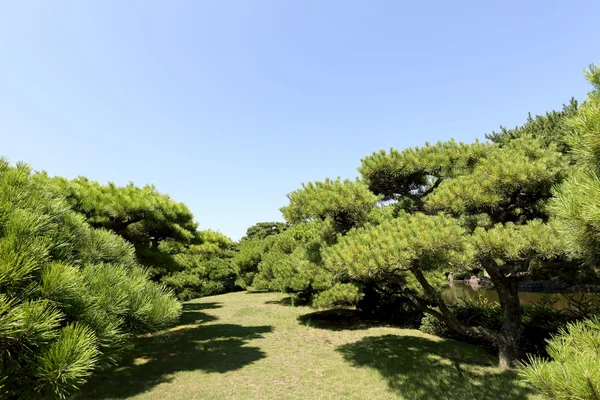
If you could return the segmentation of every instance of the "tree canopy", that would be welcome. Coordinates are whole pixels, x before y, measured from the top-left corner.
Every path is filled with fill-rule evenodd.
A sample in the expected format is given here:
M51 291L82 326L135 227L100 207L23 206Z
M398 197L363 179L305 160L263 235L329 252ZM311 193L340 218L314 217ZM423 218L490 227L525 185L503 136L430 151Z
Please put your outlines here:
M150 268L156 279L179 268L173 262L168 253L161 250L160 244L169 240L171 248L175 243L184 248L194 242L198 225L194 220L194 216L185 204L173 200L167 195L159 193L153 185L137 187L133 183L120 187L112 183L105 185L81 177L71 180L58 177L51 178L59 193L63 194L73 209L84 215L91 226L111 230L133 244L140 262Z
M433 145L427 144L422 147L410 148L400 151L392 148L387 152L382 150L362 159L361 165L358 169L363 180L372 192L378 195L382 195L386 200L396 200L404 202L406 208L417 211L423 211L425 198L431 193L445 180L470 171L491 149L488 144L476 142L472 144L459 143L452 140L446 142L439 142Z
M568 120L576 114L579 104L573 97L569 103L564 105L562 111L554 111L548 112L544 115L537 115L534 117L529 113L525 124L511 129L501 126L499 132L494 132L486 134L486 138L497 144L504 145L517 138L528 135L540 139L544 145L554 145L562 153L568 155L571 150L571 146L568 142Z
M260 222L248 228L245 236L240 241L255 239L264 239L271 235L275 235L281 233L287 229L287 225L282 222Z
M551 210L560 218L562 231L573 251L582 254L590 263L591 267L597 267L600 257L600 181L600 69L595 66L591 66L586 75L593 88L587 99L581 106L578 111L568 122L569 133L568 142L572 149L572 155L575 161L575 166L572 170L570 175L562 185L556 187L555 198L551 204Z
M353 227L365 223L371 210L381 198L368 191L368 187L360 181L343 180L339 179L327 179L322 182L311 182L304 184L301 189L288 194L290 204L281 209L284 217L289 223L293 224L314 219L319 219L327 222L335 232L345 233Z
M31 174L31 169L22 163L14 167L0 159L0 378L0 396L9 398L64 397L83 384L93 372L115 363L131 335L162 330L177 320L181 307L173 296L163 286L151 282L146 271L137 264L132 246L119 236L109 231L91 227L80 214L75 213L64 198L56 194L47 180Z

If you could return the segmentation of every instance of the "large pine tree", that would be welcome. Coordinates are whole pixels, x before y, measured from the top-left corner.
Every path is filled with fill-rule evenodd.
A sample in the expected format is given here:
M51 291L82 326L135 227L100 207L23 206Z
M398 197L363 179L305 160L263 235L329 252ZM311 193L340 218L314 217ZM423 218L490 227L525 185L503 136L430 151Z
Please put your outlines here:
M551 268L553 264L566 261L564 247L549 219L546 207L553 186L564 178L567 162L554 145L549 146L539 137L525 135L501 145L483 144L464 145L451 142L401 152L377 153L365 159L360 170L372 189L404 204L409 200L409 207L401 207L408 212L389 222L351 232L327 254L326 262L337 267L340 274L349 273L355 278L379 278L404 283L416 304L424 311L438 317L460 333L490 341L499 346L501 367L511 368L518 356L521 325L521 312L517 288L518 282L541 268ZM437 285L444 271L460 268L480 267L486 271L498 292L503 316L502 328L497 331L478 326L467 326L454 318L441 296Z
M63 398L83 384L94 371L114 364L129 338L137 334L164 329L177 319L181 308L177 301L165 288L150 281L147 272L137 264L133 247L119 236L109 231L91 227L80 214L73 212L65 199L55 193L45 176L31 174L30 168L21 164L13 167L0 158L0 398Z
M592 65L585 73L593 88L586 100L567 124L569 134L567 142L571 147L575 165L570 176L555 190L556 197L552 200L550 209L558 216L559 228L568 244L571 251L584 257L590 270L599 271L600 251L600 68ZM571 325L548 343L548 350L551 360L545 360L535 357L530 358L529 363L520 370L521 376L531 383L548 399L576 399L595 400L600 398L600 320L596 319Z

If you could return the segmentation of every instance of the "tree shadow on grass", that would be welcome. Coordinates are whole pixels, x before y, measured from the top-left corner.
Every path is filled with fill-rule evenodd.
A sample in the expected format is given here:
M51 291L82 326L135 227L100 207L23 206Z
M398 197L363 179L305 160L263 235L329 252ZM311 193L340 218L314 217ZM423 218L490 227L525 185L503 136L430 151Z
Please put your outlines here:
M296 298L292 296L288 296L283 298L279 300L265 301L265 304L282 305L282 306L295 307L307 306L310 302L306 299Z
M137 338L131 349L127 350L126 358L120 361L118 368L94 375L75 398L83 399L126 398L151 390L154 386L172 381L174 373L182 371L202 371L210 373L222 373L239 369L265 357L265 353L258 348L246 345L249 340L260 338L265 334L272 331L272 326L246 326L227 324L197 325L209 321L218 319L199 310L220 307L215 303L185 303L183 307L183 313L179 326L164 334Z
M305 314L298 317L299 324L316 328L336 331L349 330L360 330L378 326L385 326L382 323L375 321L365 319L363 315L360 311L351 309L343 309L332 309Z
M204 310L217 309L222 307L222 303L214 302L198 303L200 302L186 302L188 303L183 303L182 308L183 306L183 312Z
M367 337L355 343L343 345L335 349L342 354L345 360L358 367L366 367L376 369L387 380L390 390L409 400L447 399L452 400L472 399L481 400L525 400L532 391L519 384L516 374L510 371L501 373L486 371L483 367L494 367L498 361L479 348L451 340L436 341L420 337L408 336L385 335L377 337Z
M200 311L200 310L215 309L222 307L217 303L186 303L182 305L182 314L179 320L178 325L182 325L199 324L212 321L217 320L217 317Z
M279 305L286 306L290 306L292 307L297 305L298 304L294 304L292 297L286 297L279 300L265 301L265 304Z

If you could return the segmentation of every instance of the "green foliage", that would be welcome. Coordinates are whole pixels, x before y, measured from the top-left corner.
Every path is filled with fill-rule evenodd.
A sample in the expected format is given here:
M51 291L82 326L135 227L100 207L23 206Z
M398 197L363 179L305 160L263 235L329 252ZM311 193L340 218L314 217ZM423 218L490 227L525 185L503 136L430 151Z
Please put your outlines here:
M544 115L538 115L534 117L529 112L526 123L521 126L510 129L500 126L500 132L493 132L490 134L486 134L486 138L497 144L504 145L515 139L525 136L532 136L540 139L545 146L556 146L559 151L564 154L568 154L570 150L570 146L566 139L565 133L569 129L567 120L577 113L578 107L578 103L573 97L568 104L563 106L562 111L554 111L548 112Z
M558 217L560 229L572 252L585 258L593 268L597 268L600 257L599 249L600 196L600 178L598 177L600 161L600 69L592 65L586 72L586 76L594 88L577 112L566 123L571 132L567 142L571 146L575 167L568 179L555 189L555 199L551 202L550 209ZM578 322L571 324L548 342L547 352L553 360L547 361L537 357L530 357L528 365L523 365L520 371L522 377L534 385L546 398L563 399L600 399L600 321L596 318L585 322Z
M60 178L54 178L56 185L61 188L68 202L74 209L87 217L90 225L113 230L133 243L159 241L170 238L183 242L191 242L197 226L189 209L182 203L176 202L169 197L158 192L154 186L148 185L141 188L131 183L126 186L119 187L112 183L104 185L91 181L84 177L80 177L70 181Z
M600 314L600 303L594 300L587 299L580 295L572 295L568 297L569 308L559 309L554 306L558 298L551 296L546 296L538 303L534 304L522 305L522 325L520 343L520 354L521 358L527 355L547 357L546 341L568 324L584 320L592 316ZM502 310L498 303L489 301L483 297L473 300L460 300L448 306L453 316L463 323L497 330L501 330L502 320ZM424 315L419 328L423 332L482 346L492 353L498 348L495 343L462 334L453 329L445 322L431 315Z
M280 222L260 222L248 228L245 236L241 240L242 242L247 240L258 239L264 239L269 236L274 235L281 233L287 229L287 224Z
M426 205L428 210L449 212L456 216L486 213L494 223L521 222L534 218L548 219L545 203L551 196L551 186L559 184L565 175L566 163L564 157L551 146L546 146L541 139L524 136L508 142L504 147L496 148L477 164L470 173L442 182L436 190L427 198Z
M387 220L377 226L368 226L351 231L347 236L340 238L339 243L325 250L325 263L337 274L359 279L377 279L388 275L406 277L411 269L419 268L425 271L434 271L440 266L457 267L469 263L469 253L464 239L465 231L454 219L443 215L430 216L419 213L415 214L404 214L395 219Z
M326 269L322 268L321 250L326 244L323 239L323 232L327 223L320 220L315 220L308 222L298 223L279 235L273 236L267 251L263 256L261 261L258 265L258 273L254 278L253 285L258 289L272 290L286 292L302 293L306 296L311 296L316 292L330 287L334 284L331 274Z
M239 267L239 278L237 284L242 287L246 288L251 286L258 271L258 267L264 256L265 256L273 242L272 238L276 236L270 236L263 239L251 239L240 241L239 250L234 259L234 263Z
M85 233L87 233L87 238L79 244L81 245L80 251L83 263L99 264L100 263L112 263L124 265L131 267L137 264L134 248L130 243L125 240L117 240L115 234L104 229L87 229Z
M377 225L389 219L396 218L402 210L395 204L380 204L371 210L368 215L368 222L373 225Z
M62 329L58 338L41 352L37 355L34 375L37 382L35 391L43 395L56 395L61 398L65 398L72 391L81 386L92 373L99 353L96 343L94 332L88 326L77 324L71 324Z
M499 330L502 323L502 313L499 304L495 302L489 302L484 298L474 300L460 300L455 303L448 306L453 316L463 323L467 323L471 325L480 326L492 329ZM428 314L423 317L419 329L424 332L442 337L453 339L482 346L491 351L495 351L494 344L482 339L475 338L462 334L451 328L448 324L432 315Z
M171 296L171 292L163 286L151 282L146 271L141 268L129 269L120 265L98 264L86 266L82 272L90 290L97 298L98 306L107 313L107 317L121 322L127 332L136 333L145 333L164 329L178 317L180 308L178 302Z
M236 244L227 236L219 232L208 229L209 230L203 230L196 232L196 236L194 240L195 246L191 250L195 253L203 252L208 255L208 258L216 256L220 257L227 257L232 255L234 253L227 253L228 251L232 251L236 248Z
M419 328L423 315L423 311L419 309L411 299L409 295L405 280L397 279L382 279L378 280L369 280L361 283L361 290L362 298L356 303L356 307L362 314L365 318L382 321L391 324L408 328Z
M212 258L212 259L200 262L196 266L163 278L162 282L175 292L180 300L186 301L190 299L224 293L233 290L236 285L236 281L238 277L238 269L232 259Z
M552 360L546 360L536 356L530 356L528 364L522 364L519 372L522 378L530 383L547 399L584 399L595 400L600 398L600 319L596 318L590 320L582 321L569 324L566 329L561 329L558 335L549 340L547 350Z
M453 140L446 142L439 142L433 145L427 144L422 147L410 148L400 151L392 148L387 152L382 150L362 159L361 165L358 169L363 179L373 193L383 195L385 199L404 200L403 208L412 211L422 211L423 206L422 201L429 194L442 182L446 179L467 173L492 149L489 145L477 142L473 144L458 143Z
M586 73L588 79L594 86L594 90L590 92L586 101L579 109L576 115L568 121L571 132L569 142L572 147L572 153L576 163L575 170L566 181L555 189L555 198L551 204L551 209L561 222L561 230L568 242L572 251L585 257L595 267L600 259L600 227L600 176L600 71L598 67L592 66Z
M324 250L324 263L338 281L348 280L359 283L364 297L356 306L366 315L404 326L417 327L423 312L415 305L415 297L428 297L415 277L414 271L419 269L434 287L441 287L445 282L442 268L464 268L472 263L470 248L465 238L466 231L452 218L442 215L430 216L419 213L413 214L402 213L397 218L385 220L377 226L370 225L352 230L335 245Z
M294 224L313 219L327 221L335 232L345 233L353 227L362 225L367 221L369 212L381 198L371 193L366 185L358 181L343 180L342 182L339 178L335 180L327 179L323 182L310 182L298 190L287 195L291 203L281 210L285 219L290 223Z
M172 257L174 262L177 263L179 272L185 270L197 267L199 263L213 259L228 259L233 258L236 254L236 244L231 239L220 233L209 230L205 230L197 232L196 244L190 246L184 249L180 252L175 253Z
M592 265L596 265L600 259L600 255L597 250L600 245L598 222L600 218L599 200L600 196L600 179L595 173L581 169L575 172L562 184L555 188L555 197L551 203L550 208L558 218L560 223L559 228L572 252L588 259Z
M173 289L177 293L177 297L182 301L192 300L191 299L219 294L226 292L225 287L220 283L201 278L201 273L192 270L177 273L163 279L164 284Z
M315 297L312 303L313 307L319 308L323 308L343 306L349 306L357 304L363 296L359 289L356 285L349 283L337 283L330 288L318 293Z
M224 293L235 289L239 276L239 269L232 259L236 254L236 244L229 238L221 233L210 230L197 231L195 242L197 243L174 255L173 260L179 265L179 270L163 277L160 281L168 286L182 300L188 300L193 298Z
M475 251L476 257L482 262L487 259L494 260L499 269L510 267L511 273L533 272L532 270L537 267L543 267L545 261L556 259L566 256L563 239L557 232L553 223L544 223L538 219L528 221L525 225L519 225L509 222L505 224L497 224L488 229L477 227L470 239Z
M5 160L0 160L0 294L0 397L16 398L55 397L64 398L83 383L93 371L115 363L128 338L133 334L151 332L166 328L178 318L181 307L165 288L150 282L147 272L136 264L132 246L114 233L91 228L81 216L72 211L66 201L58 195L44 176L31 175L31 170L22 163L13 168Z
M81 176L71 181L58 177L51 179L57 193L63 194L73 209L86 217L86 221L95 228L102 228L115 232L134 245L138 259L143 264L151 268L151 272L158 279L163 275L179 268L162 246L163 242L170 242L170 248L175 244L185 247L192 243L196 237L197 224L187 206L173 200L168 196L158 192L154 186L148 185L140 188L131 183L121 188L112 183L105 186Z

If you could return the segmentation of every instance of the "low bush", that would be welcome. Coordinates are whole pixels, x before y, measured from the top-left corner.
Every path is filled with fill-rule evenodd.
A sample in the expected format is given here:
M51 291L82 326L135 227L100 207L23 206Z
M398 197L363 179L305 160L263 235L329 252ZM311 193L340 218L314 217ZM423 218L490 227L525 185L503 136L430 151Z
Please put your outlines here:
M163 283L173 290L180 300L185 301L195 298L214 295L231 291L237 288L235 283L238 277L237 268L231 259L225 259L218 258L198 263L194 268L175 273L162 279Z
M362 312L367 319L373 319L408 328L419 328L422 319L424 315L403 292L405 287L388 283L384 284L380 282L368 282L363 284L363 296L357 304L357 309Z
M362 295L359 288L352 284L346 283L339 283L326 290L317 294L312 301L312 306L316 308L321 308L345 306L354 306L362 297Z

